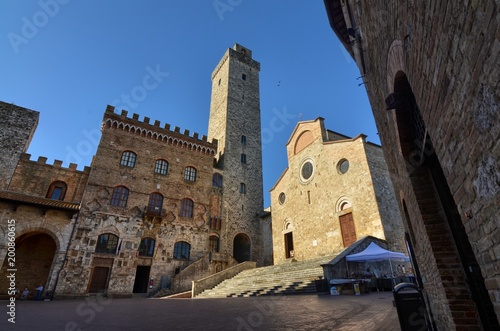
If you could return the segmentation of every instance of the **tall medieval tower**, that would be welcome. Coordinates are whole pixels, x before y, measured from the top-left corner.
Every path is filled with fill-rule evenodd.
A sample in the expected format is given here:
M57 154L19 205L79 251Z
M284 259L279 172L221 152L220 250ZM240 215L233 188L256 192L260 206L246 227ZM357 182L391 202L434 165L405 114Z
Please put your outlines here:
M263 208L262 158L259 81L260 63L252 59L252 51L235 43L232 49L227 50L212 74L212 89L208 135L210 139L218 139L218 147L216 158L217 164L215 171L223 174L223 185L220 210L221 214L220 251L232 254L238 262L252 260L262 264L263 248L259 215Z

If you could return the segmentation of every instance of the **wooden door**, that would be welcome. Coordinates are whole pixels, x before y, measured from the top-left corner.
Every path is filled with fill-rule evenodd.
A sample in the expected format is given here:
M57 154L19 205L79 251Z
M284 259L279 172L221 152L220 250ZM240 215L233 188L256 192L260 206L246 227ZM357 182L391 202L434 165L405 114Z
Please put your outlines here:
M356 241L356 235L354 223L352 213L348 213L339 217L344 247L348 247L349 246Z
M109 271L109 267L94 267L92 278L90 285L89 292L92 293L104 293L106 289L107 285L107 280Z

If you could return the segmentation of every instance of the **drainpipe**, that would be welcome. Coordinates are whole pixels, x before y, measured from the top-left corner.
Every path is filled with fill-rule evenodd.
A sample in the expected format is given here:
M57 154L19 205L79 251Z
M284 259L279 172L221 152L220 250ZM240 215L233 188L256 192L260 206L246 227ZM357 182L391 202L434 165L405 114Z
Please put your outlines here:
M71 233L70 237L68 241L68 244L66 248L66 252L63 259L61 266L57 274L54 286L52 290L52 294L55 295L55 291L57 287L58 281L63 268L64 268L65 262L66 262L69 250L72 240L78 219L80 214L80 210L78 210L73 227Z

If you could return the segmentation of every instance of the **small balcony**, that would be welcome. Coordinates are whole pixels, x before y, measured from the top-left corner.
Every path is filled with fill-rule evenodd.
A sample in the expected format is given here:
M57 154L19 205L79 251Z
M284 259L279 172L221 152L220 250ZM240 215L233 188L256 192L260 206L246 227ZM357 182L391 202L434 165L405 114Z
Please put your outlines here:
M151 208L145 207L144 216L144 220L155 221L160 221L160 223L162 219L166 214L166 210L161 208L162 207L153 207Z

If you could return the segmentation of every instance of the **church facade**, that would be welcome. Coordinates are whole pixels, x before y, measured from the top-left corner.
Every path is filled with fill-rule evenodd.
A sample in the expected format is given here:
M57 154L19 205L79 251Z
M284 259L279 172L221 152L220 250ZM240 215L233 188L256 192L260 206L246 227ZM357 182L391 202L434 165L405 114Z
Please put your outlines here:
M101 126L102 135L91 165L80 172L74 163L65 168L58 159L50 166L42 156L35 162L25 153L37 124L39 113L14 105L0 103L1 116L9 119L2 128L2 143L8 152L1 156L2 174L0 185L0 212L2 232L0 239L1 284L5 282L8 265L7 224L15 220L15 241L18 258L24 266L18 268L18 287L33 289L40 285L59 296L80 296L92 293L105 293L112 296L129 296L133 293L146 293L162 287L175 286L177 291L190 289L192 279L207 276L237 263L252 260L262 265L265 260L259 215L263 209L259 82L260 63L252 59L252 51L238 44L227 50L212 76L212 93L208 137L154 121L107 106ZM2 292L9 286L1 286Z
M272 233L273 239L274 263L280 263L288 259L305 260L336 255L356 241L367 236L371 236L386 240L390 249L405 252L403 225L381 147L366 141L366 136L361 134L356 137L351 138L325 128L323 117L315 120L299 122L287 143L288 166L271 190Z

